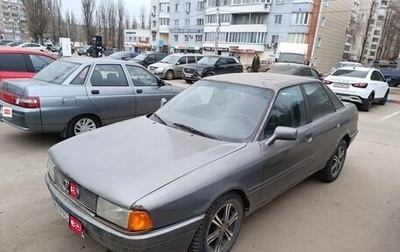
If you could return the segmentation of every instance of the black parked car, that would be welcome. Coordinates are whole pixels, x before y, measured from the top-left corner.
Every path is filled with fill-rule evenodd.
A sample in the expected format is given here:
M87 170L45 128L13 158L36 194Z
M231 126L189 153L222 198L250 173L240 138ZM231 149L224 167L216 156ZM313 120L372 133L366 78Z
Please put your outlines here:
M130 60L134 58L139 54L132 51L118 51L120 52L115 52L109 55L109 57L113 59L124 60Z
M388 83L390 87L398 87L400 84L400 69L382 68L381 67L380 71L384 76Z
M215 75L233 73L243 73L243 67L241 63L234 57L223 56L217 55L213 55L211 56L205 56L196 63L187 65L183 69L183 73L182 78L188 83L192 83L204 77Z
M136 56L133 60L135 62L140 64L146 68L150 65L159 61L168 55L166 53L152 52L145 52Z
M290 63L274 63L268 71L268 73L274 73L291 75L295 75L300 76L309 77L322 80L323 78L323 74L318 72L316 69L310 66L302 64Z

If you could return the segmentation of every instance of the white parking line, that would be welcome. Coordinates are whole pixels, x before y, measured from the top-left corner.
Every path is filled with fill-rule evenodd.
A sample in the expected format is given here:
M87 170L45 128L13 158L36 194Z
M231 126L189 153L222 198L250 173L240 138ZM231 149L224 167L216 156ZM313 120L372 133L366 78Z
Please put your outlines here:
M400 110L398 111L397 111L393 113L380 118L380 119L374 121L377 122L383 122L399 114L400 114Z

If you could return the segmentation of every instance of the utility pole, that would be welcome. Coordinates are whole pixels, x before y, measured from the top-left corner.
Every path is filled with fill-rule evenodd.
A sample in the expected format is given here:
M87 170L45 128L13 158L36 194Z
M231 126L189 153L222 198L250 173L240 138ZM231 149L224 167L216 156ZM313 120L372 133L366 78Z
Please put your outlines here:
M219 11L220 4L220 0L216 0L216 5L217 15L216 19L217 23L216 28L215 45L215 54L218 55L218 44L219 40L220 26L220 9Z

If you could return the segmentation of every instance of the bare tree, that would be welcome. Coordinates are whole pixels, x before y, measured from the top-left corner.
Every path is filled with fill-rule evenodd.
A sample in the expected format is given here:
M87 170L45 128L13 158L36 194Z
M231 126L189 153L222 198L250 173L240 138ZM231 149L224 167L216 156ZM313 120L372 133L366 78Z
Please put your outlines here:
M44 43L44 33L49 19L50 13L51 0L21 0L24 6L27 19L29 26L28 28L31 36L36 42Z
M124 47L124 24L125 10L125 6L123 1L122 0L118 0L118 26L117 41L117 45L120 50Z
M371 25L373 24L373 20L376 8L376 0L373 0L369 10L367 18L367 22L366 26L365 33L363 36L361 51L359 59L360 64L361 63L363 63L365 52L364 52L367 42L369 38L369 34L371 31Z
M377 51L377 59L393 59L397 58L400 50L400 43L398 33L399 35L400 29L399 25L400 19L400 4L396 1L391 1L389 4L382 29L381 30L381 37Z
M93 22L94 17L93 16L95 8L95 1L89 0L81 0L82 6L83 18L86 34L86 41L89 45L91 42L92 38L94 34L93 28L94 24L94 20Z
M115 47L115 43L116 25L116 16L117 16L116 12L116 8L114 2L112 0L108 2L108 9L107 7L108 13L108 26L109 32L108 37L110 41L111 44L108 44L108 46L113 47Z
M145 29L145 24L146 20L145 15L145 11L146 11L144 6L141 6L140 13L140 27L141 29Z

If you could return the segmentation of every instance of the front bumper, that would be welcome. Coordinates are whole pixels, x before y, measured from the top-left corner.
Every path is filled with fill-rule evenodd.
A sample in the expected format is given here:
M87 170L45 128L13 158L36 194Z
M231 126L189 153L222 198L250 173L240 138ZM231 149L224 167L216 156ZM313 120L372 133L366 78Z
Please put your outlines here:
M205 215L198 216L160 229L154 230L144 234L135 234L127 232L124 233L105 224L105 221L93 214L81 208L63 193L58 190L54 185L47 173L45 179L47 186L54 201L57 207L61 208L60 212L70 214L83 223L85 234L90 236L95 240L100 243L116 252L121 251L136 252L169 252L187 251L192 239L204 216Z
M200 75L196 74L191 74L183 73L182 77L184 80L193 81L195 82L196 81L200 80L202 77Z

